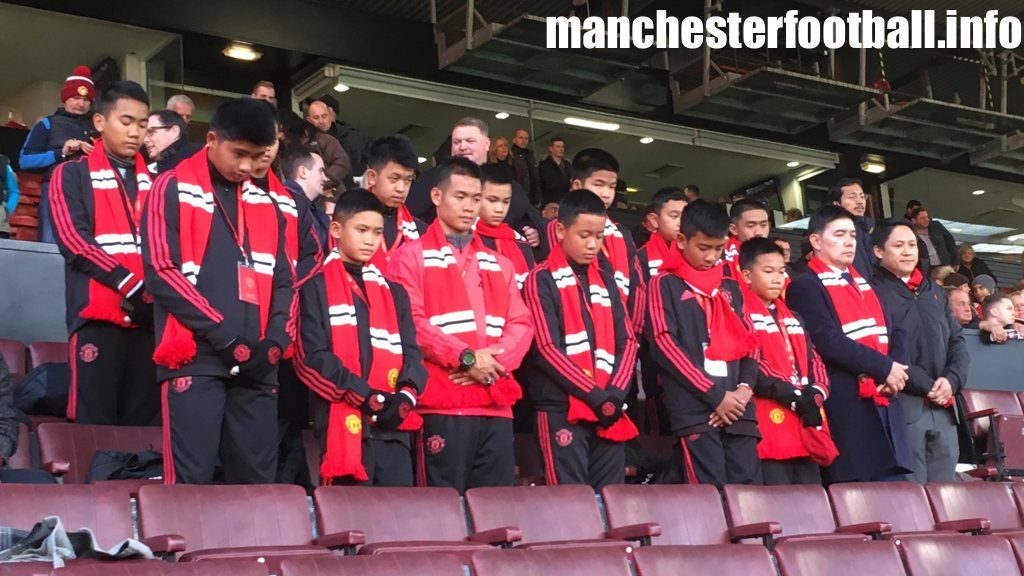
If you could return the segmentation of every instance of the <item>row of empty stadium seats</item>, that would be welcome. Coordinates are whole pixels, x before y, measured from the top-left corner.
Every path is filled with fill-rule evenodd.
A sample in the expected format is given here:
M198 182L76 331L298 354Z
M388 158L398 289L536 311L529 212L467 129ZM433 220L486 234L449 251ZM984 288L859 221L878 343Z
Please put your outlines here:
M48 363L67 363L69 350L67 342L44 342L34 343L27 346L16 340L0 339L0 353L8 367L16 385L33 368Z

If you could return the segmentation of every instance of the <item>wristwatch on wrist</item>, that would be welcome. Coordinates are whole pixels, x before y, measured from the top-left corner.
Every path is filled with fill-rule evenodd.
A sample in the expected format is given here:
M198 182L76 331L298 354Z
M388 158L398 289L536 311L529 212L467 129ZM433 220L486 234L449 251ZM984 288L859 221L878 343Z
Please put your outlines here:
M471 349L466 349L460 353L459 360L459 371L466 371L474 367L476 363L475 352Z

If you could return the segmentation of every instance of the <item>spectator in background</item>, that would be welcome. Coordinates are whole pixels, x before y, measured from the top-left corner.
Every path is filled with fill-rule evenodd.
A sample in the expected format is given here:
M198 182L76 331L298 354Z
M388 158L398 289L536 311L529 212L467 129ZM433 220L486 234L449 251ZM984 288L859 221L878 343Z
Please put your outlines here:
M947 265L945 266L939 266L934 268L930 271L929 275L933 282L940 286L945 286L946 279L955 273L953 267Z
M946 277L943 282L943 286L946 288L953 288L962 291L970 298L971 293L969 280L961 274L954 272Z
M558 217L559 209L559 202L555 201L547 201L544 205L541 213L542 217L548 220L556 219Z
M791 265L791 276L794 277L806 271L807 265L812 255L812 248L808 238L804 237L801 241L800 245L801 255L799 259Z
M19 163L20 169L42 174L41 193L38 218L39 224L39 241L52 244L56 242L51 221L48 189L52 172L59 163L79 158L90 153L93 147L94 126L88 113L95 96L95 90L89 67L79 65L65 81L59 94L64 106L53 114L40 120L31 130L20 152Z
M190 122L190 118L194 112L195 104L191 98L184 94L177 94L168 99L166 108L179 114L184 120L186 125Z
M909 221L913 220L912 219L912 213L917 209L922 207L922 202L913 199L908 201L905 207L905 211L904 218Z
M982 306L986 298L996 293L996 286L993 278L987 275L980 275L975 277L971 284L971 295L976 305L976 310L980 316L984 317Z
M488 153L488 162L499 166L506 171L509 176L517 181L515 160L512 156L509 143L507 139L503 137L496 137L491 143Z
M828 198L833 205L840 206L854 216L854 222L856 229L856 256L853 263L854 268L866 279L870 282L873 276L875 265L877 261L871 249L871 231L874 226L874 221L866 215L867 201L861 180L849 178L842 178L830 188Z
M996 277L985 262L976 256L972 247L968 245L964 245L959 247L959 264L954 266L956 271L966 277L972 285L975 278L980 275L987 275L996 281Z
M880 300L894 318L900 319L901 328L906 332L909 369L906 387L896 400L901 404L906 419L908 442L913 454L912 479L920 483L953 481L959 450L953 397L966 384L970 362L960 325L953 315L941 289L924 276L919 268L918 233L902 219L877 224L872 236L874 251L880 262L875 275L875 286Z
M530 139L529 132L521 128L514 131L511 150L516 168L516 179L528 193L530 203L535 206L539 204L541 199L537 161L532 150L528 148Z
M950 309L953 316L962 327L977 329L978 325L969 294L959 287L953 286L945 286L944 289L948 299Z
M1024 323L1024 292L1020 291L1016 291L1009 295L1013 304L1014 308L1015 321L1018 323Z
M172 110L161 110L151 114L149 120L144 141L146 156L151 163L150 170L153 174L160 174L175 167L182 161L200 151L203 146L187 141L187 123L180 115Z
M316 202L323 194L324 186L328 181L324 168L323 159L316 153L307 147L289 149L282 163L282 174L285 179L284 185L291 192L296 201L297 211L307 210L312 213L315 234L321 247L327 252L330 217L317 207Z
M921 251L922 260L931 268L944 265L949 266L956 264L958 253L955 240L950 232L940 223L931 219L928 211L921 207L917 207L910 214L910 220L914 230L924 247Z
M261 80L255 84L250 95L252 98L267 101L276 107L277 103L276 92L275 86L272 82L265 80Z
M1021 326L1015 323L1015 315L1013 302L1009 296L1000 293L991 295L983 301L982 306L985 318L995 326L1001 328L1005 334L1005 339L997 339L994 332L985 332L991 342L1001 343L1007 340L1024 340L1024 333L1020 331ZM983 326L982 331L987 329Z
M9 222L10 218L18 204L20 196L19 188L17 178L10 164L10 160L5 156L0 153L0 238L9 238L11 234L11 230Z
M560 137L553 137L549 142L548 147L549 155L539 163L538 174L542 203L559 202L562 196L568 191L572 176L571 163L565 159L565 140Z
M700 189L698 185L695 184L692 184L684 186L683 191L687 202L691 203L700 197Z
M784 263L786 264L787 269L791 268L790 264L791 262L791 249L790 245L788 241L782 238L774 237L776 238L769 238L782 250Z
M354 187L355 184L353 178L362 176L367 168L370 155L370 149L374 141L373 137L365 135L358 129L343 120L339 120L340 106L337 100L329 94L325 94L318 99L328 106L330 114L330 127L327 131L337 139L349 157L351 164L351 172L345 183L346 187Z
M292 124L291 132L301 143L311 147L322 157L325 163L325 171L331 182L327 189L337 190L341 192L345 190L344 182L346 177L350 175L351 165L349 157L337 139L329 133L331 127L330 116L330 109L322 102L318 100L310 103L306 111L306 123L313 128Z
M793 222L798 221L804 218L804 214L799 208L793 208L786 211L784 215L784 223L789 223Z

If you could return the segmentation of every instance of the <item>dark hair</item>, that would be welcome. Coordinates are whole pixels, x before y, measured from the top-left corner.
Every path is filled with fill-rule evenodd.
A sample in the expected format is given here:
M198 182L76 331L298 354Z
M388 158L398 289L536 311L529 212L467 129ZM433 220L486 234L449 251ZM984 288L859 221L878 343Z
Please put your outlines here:
M943 281L943 286L948 287L961 288L970 284L970 280L964 275L955 272L947 277Z
M910 200L906 203L905 210L909 210L913 207L921 207L922 203L918 200L913 199L911 200Z
M102 90L94 105L96 113L102 116L107 116L119 100L126 99L137 101L149 106L149 98L144 88L136 82L126 81L116 81L110 84Z
M698 199L688 205L682 214L680 226L680 233L687 238L692 238L698 233L702 233L708 237L723 238L727 237L729 232L729 218L724 206Z
M553 143L560 142L565 143L565 139L559 136L553 136L555 137L550 138L548 144L549 146L555 144Z
M387 164L392 162L407 169L415 170L418 164L418 159L410 143L406 138L397 136L389 136L375 139L370 147L367 163L367 167L379 172L385 168Z
M297 175L299 167L311 168L314 162L313 156L314 152L310 147L302 145L296 145L289 148L282 158L281 164L283 176L287 179L295 179Z
M496 163L487 163L480 166L481 180L483 185L489 183L499 185L512 185L512 178L508 169L500 164Z
M163 126L172 127L177 127L179 130L179 137L183 137L187 136L187 124L182 116L178 113L170 109L158 110L160 111L151 112L150 116L156 116Z
M852 223L856 220L852 213L839 206L829 204L821 207L811 214L807 230L807 235L816 234L820 234L824 231L828 224L840 219L849 219Z
M618 174L620 170L619 163L613 155L603 149L593 148L588 148L577 153L573 159L572 164L572 170L575 179L585 182L594 172L602 170L610 171Z
M916 219L922 212L929 213L927 209L921 206L915 208L910 212L908 216L910 220Z
M450 183L451 176L458 175L471 177L479 180L482 179L480 167L469 159L459 156L453 156L443 160L437 165L438 170L434 186L442 190Z
M698 197L700 196L700 189L698 185L694 184L690 184L685 186L684 186L683 190L684 192L688 190L691 191Z
M569 192L563 196L559 205L559 212L557 221L561 223L567 228L573 225L580 215L586 215L607 216L607 211L602 200L597 195L590 191L585 189L577 189Z
M877 223L871 235L871 239L872 245L879 248L883 248L886 243L895 229L902 226L908 228L913 234L913 229L905 219L901 218L892 218L881 222Z
M990 316L990 310L994 307L1001 301L1005 299L1010 299L1009 295L999 292L997 292L986 297L982 303L982 312L986 318Z
M687 201L681 188L669 186L670 187L664 187L655 192L645 210L645 214L650 213L656 214L660 212L666 204L672 201Z
M755 237L743 243L740 248L739 253L739 260L740 268L750 270L756 263L758 258L766 254L777 254L784 257L784 251L773 240L766 238Z
M218 106L211 119L210 127L219 139L230 141L245 141L260 146L270 146L277 138L275 126L276 121L271 108L264 101L245 97L228 101Z
M386 211L386 207L377 197L367 190L361 189L349 190L337 200L333 214L333 220L342 223L346 221L357 213L370 211L379 213L383 216Z
M830 187L828 195L828 202L840 202L842 195L842 189L849 186L856 185L863 187L863 183L861 180L853 178L841 178Z
M730 218L733 223L737 223L742 215L746 212L756 210L762 210L768 213L767 209L762 203L755 199L751 198L744 198L733 203L730 212Z

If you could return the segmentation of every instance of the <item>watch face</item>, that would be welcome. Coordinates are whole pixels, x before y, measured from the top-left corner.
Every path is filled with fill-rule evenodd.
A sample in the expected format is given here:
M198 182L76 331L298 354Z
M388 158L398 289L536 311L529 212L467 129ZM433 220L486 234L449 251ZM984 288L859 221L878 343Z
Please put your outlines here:
M462 354L461 363L462 365L468 367L475 365L475 355L472 351L467 351Z

